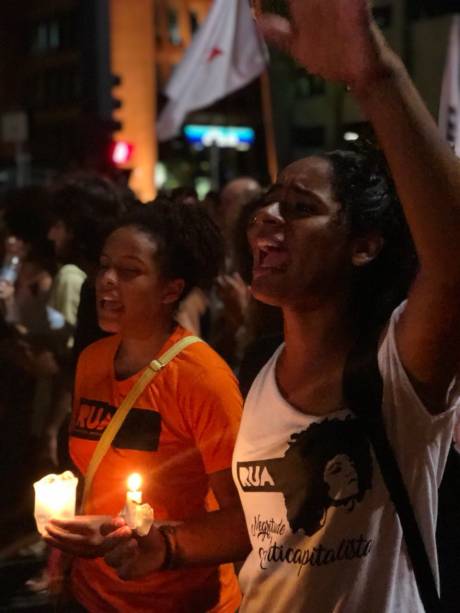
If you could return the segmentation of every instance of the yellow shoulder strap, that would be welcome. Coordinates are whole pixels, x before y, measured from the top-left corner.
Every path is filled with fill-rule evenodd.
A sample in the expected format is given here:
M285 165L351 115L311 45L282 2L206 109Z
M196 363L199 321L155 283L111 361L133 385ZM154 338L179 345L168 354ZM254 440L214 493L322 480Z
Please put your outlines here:
M187 336L176 343L161 356L150 363L134 385L118 408L99 440L91 458L85 477L84 491L81 506L81 512L84 512L89 492L96 472L101 462L111 445L134 403L152 379L175 357L184 349L191 344L204 341L196 336Z

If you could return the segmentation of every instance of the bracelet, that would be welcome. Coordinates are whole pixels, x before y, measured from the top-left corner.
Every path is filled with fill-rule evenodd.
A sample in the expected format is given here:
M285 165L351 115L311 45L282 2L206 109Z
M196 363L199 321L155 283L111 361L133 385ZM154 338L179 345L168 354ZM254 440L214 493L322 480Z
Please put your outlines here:
M165 556L162 564L158 570L173 570L177 568L179 564L177 553L177 544L175 527L171 525L162 525L157 529L163 538L165 546Z

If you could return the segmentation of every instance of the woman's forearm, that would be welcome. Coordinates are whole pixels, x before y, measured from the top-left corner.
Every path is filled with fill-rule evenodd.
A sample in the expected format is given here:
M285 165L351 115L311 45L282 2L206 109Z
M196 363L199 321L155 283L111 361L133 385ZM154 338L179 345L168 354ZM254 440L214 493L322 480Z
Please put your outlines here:
M174 527L169 531L168 538L170 538L173 557L172 565L176 567L191 566L204 566L244 560L250 551L251 547L246 527L245 518L242 510L239 506L211 512L200 518L188 521Z

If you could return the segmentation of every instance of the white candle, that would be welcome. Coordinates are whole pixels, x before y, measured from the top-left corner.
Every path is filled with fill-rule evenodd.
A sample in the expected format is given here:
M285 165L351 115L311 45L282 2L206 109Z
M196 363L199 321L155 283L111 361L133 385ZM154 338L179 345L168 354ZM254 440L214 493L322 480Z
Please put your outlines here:
M137 525L137 508L142 502L142 490L141 492L142 478L138 473L133 473L128 478L127 482L128 490L126 496L126 522L131 529L135 529Z
M46 532L44 527L50 519L73 519L75 515L76 499L76 492L78 480L71 471L66 471L59 475L51 474L34 483L35 497L35 505L34 514L38 530L42 535Z
M135 473L129 476L127 483L128 487L126 495L126 499L124 508L120 514L131 529L136 531L139 536L145 536L149 531L152 525L154 517L154 512L152 508L149 504L142 504L142 490L141 492L142 479L139 474Z

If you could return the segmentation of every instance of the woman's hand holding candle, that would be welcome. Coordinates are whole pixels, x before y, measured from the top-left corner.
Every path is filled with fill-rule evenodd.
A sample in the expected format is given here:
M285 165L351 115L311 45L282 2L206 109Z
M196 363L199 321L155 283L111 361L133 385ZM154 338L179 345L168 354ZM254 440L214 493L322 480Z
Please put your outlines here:
M131 538L120 538L118 534L114 534L114 538L118 539L118 545L106 553L104 557L105 561L109 566L113 567L119 577L124 580L129 580L142 577L163 567L167 553L166 548L165 539L156 527L152 526L148 534L142 537L135 537L133 532Z
M88 558L94 558L103 556L113 548L131 539L132 532L122 518L113 518L109 516L87 516L77 516L72 520L52 520L46 524L43 538L48 544L72 555Z

